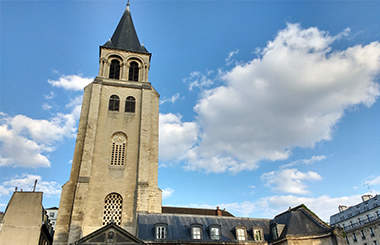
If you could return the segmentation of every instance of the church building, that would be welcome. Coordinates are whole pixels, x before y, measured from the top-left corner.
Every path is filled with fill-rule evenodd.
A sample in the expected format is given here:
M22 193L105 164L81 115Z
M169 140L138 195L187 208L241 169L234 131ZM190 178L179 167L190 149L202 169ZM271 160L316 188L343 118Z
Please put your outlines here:
M87 244L98 245L113 244L117 245L128 244L283 244L343 244L344 240L339 228L332 228L323 222L303 205L292 208L272 219L237 218L225 210L161 207L162 191L157 187L158 173L158 159L159 95L149 80L151 54L139 41L132 19L129 3L111 39L100 47L99 73L92 83L85 87L76 143L72 164L70 178L63 186L53 243L55 245Z

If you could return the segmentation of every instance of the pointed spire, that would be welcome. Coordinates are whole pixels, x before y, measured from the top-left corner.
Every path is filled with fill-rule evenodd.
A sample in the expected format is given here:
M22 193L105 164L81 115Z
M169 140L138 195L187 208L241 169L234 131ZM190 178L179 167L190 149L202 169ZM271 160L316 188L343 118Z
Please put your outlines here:
M133 23L131 14L129 8L130 5L128 0L126 11L125 10L123 15L111 39L102 46L104 47L118 49L129 51L141 52L145 53L149 53L144 46L142 49Z

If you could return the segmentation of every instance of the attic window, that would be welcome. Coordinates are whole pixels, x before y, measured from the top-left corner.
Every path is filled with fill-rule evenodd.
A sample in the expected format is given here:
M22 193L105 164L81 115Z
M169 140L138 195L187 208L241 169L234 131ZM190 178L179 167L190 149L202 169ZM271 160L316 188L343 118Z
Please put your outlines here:
M262 241L262 236L263 232L262 229L254 229L253 232L254 237L254 241Z
M134 61L133 60L130 64L129 71L129 79L127 80L132 81L138 81L139 74L139 70L138 63Z
M244 228L237 228L236 231L236 236L238 241L245 241L246 239L246 232Z
M274 240L278 238L278 233L277 226L272 226L271 230L272 230L273 241Z
M167 235L166 236L167 229L167 225L165 224L157 224L155 225L156 239L161 239L159 240L166 239Z
M200 225L192 225L191 228L191 235L192 239L196 240L200 240L202 237L202 226Z
M111 62L109 73L109 78L114 79L119 79L120 73L120 62L118 60L114 59Z
M209 227L209 234L211 239L214 240L220 240L220 235L221 235L220 231L220 227L217 225L213 225Z

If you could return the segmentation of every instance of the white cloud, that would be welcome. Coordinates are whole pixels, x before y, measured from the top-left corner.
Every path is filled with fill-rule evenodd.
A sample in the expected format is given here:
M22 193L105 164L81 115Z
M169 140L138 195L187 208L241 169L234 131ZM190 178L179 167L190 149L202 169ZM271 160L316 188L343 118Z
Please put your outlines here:
M160 104L167 103L165 102L170 102L174 104L180 97L180 95L181 94L177 93L170 98L165 98L161 100L160 99Z
M267 181L266 185L272 187L272 190L283 193L304 194L308 193L307 189L306 191L307 186L303 181L317 181L323 179L320 175L314 172L310 171L303 173L295 169L286 169L278 171L273 171L262 175L260 179Z
M237 172L245 169L250 170L256 168L261 160L277 161L287 159L295 147L314 147L316 143L332 139L334 128L342 118L346 110L361 104L370 107L380 94L379 87L375 80L380 71L380 45L377 41L365 46L358 45L342 51L333 50L331 44L342 36L347 34L347 30L336 36L331 36L326 32L314 28L302 29L298 24L288 24L286 29L280 31L275 38L263 50L260 57L243 64L237 64L232 70L218 74L224 85L204 90L197 104L194 108L197 114L197 122L200 134L198 143L186 152L188 169L202 169L208 172ZM215 80L196 72L190 75L190 88L215 86Z
M258 212L268 217L274 217L274 215L278 214L285 211L290 207L294 207L301 204L305 204L308 208L321 218L323 221L328 222L331 215L338 213L338 205L344 205L351 206L360 203L361 201L360 195L346 196L333 198L326 195L314 198L310 197L299 197L291 195L285 196L273 196L262 198L255 202Z
M61 75L58 80L48 80L48 83L56 87L61 87L65 89L66 90L72 90L76 91L83 90L83 88L93 81L94 78L90 77L91 78L84 78L80 76L76 75Z
M380 176L377 177L367 182L366 183L366 184L373 185L379 185L380 183Z
M295 161L291 162L288 164L286 164L279 167L281 168L286 168L297 165L310 165L315 163L316 162L321 161L327 158L323 155L320 156L313 156L309 159L302 159Z
M206 75L198 71L196 71L191 73L190 73L189 77L185 78L183 81L189 85L189 90L191 91L196 87L203 89L201 88L206 88L212 86L214 83L214 79L209 78L210 75L214 73L213 71L208 71Z
M0 116L0 166L7 166L36 167L50 167L50 162L45 154L54 150L54 143L61 140L65 137L75 137L76 133L76 124L79 117L80 106L76 106L71 113L67 114L58 113L58 114L49 120L41 119L33 119L22 115L18 115L11 117L4 114Z
M232 51L229 53L227 58L225 59L226 63L227 66L232 64L234 60L233 61L232 57L240 52L239 51L238 49L234 51Z
M160 160L167 160L176 159L182 156L188 149L192 147L197 138L198 130L195 123L190 122L182 123L180 115L175 115L170 113L168 114L160 114L159 121L159 147L160 145L159 152Z
M338 212L338 206L341 205L351 206L361 202L361 198L360 195L337 197L330 197L326 195L314 198L312 197L299 197L292 195L288 195L284 196L270 196L258 199L257 201L248 201L229 203L222 203L213 205L207 204L198 204L182 205L184 206L198 208L206 208L213 209L218 205L221 209L225 209L234 215L238 217L268 218L273 218L277 215L288 210L289 207L295 207L301 204L305 204L309 209L325 222L329 222L330 216Z
M32 191L34 186L35 180L37 180L36 191L40 191L43 192L46 197L59 197L61 193L61 185L53 181L52 182L42 181L41 180L41 176L37 175L34 175L24 174L21 176L16 176L11 179L11 180L4 182L0 186L0 197L3 196L8 195L15 190L16 186L20 192L20 190L27 191Z
M171 197L174 192L174 190L170 188L166 188L162 190L162 198L165 199Z

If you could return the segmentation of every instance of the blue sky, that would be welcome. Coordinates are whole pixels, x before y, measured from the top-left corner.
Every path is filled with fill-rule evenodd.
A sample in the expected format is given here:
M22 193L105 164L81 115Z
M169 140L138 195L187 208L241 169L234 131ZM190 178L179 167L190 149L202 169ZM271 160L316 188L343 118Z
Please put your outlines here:
M139 38L152 55L149 81L161 95L160 116L160 139L159 186L163 191L163 205L214 208L218 205L237 216L270 218L292 206L304 203L326 221L338 210L338 205L353 205L360 202L360 196L368 192L367 183L373 195L379 193L380 185L379 75L380 71L380 2L374 1L142 1L132 0L130 9ZM113 33L125 9L126 1L1 1L0 76L0 211L4 211L7 203L15 187L31 190L35 179L39 180L37 189L45 192L43 203L45 207L58 206L61 187L69 178L83 88L98 74L99 46L104 44Z

